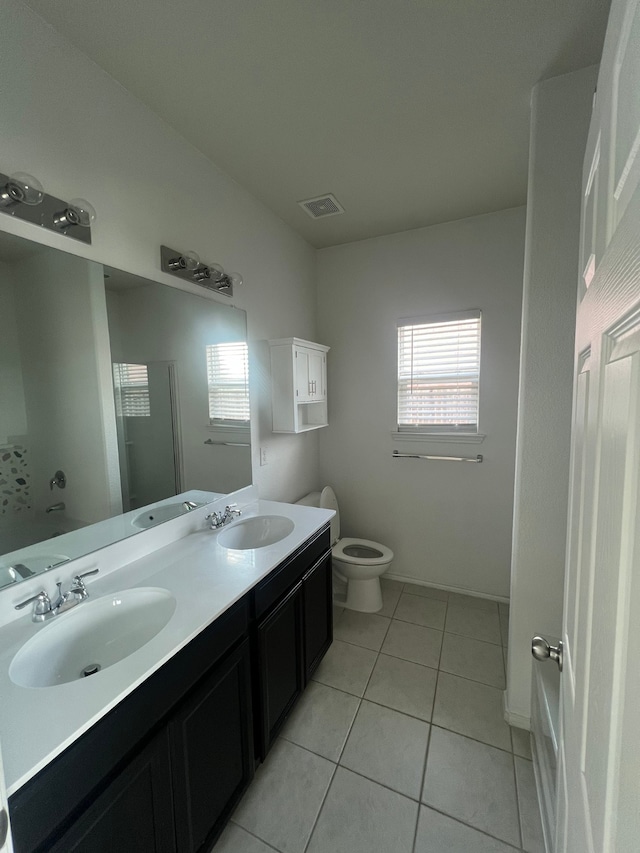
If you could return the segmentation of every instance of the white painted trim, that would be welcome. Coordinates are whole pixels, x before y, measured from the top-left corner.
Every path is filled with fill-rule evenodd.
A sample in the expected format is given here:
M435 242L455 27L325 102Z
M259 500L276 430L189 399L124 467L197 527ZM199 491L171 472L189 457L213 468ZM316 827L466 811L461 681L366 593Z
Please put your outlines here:
M508 707L507 690L503 691L503 713L505 721L511 726L529 731L531 731L531 720L530 716L526 716L521 714L510 711Z
M448 432L417 433L405 432L400 432L392 430L391 434L394 440L401 441L427 442L446 443L463 443L478 444L484 441L486 434L476 433Z
M383 578L400 582L414 584L420 586L433 588L450 592L462 594L483 599L486 599L500 603L509 604L509 597L493 595L458 587L450 586L434 583L428 583L423 580L390 572L383 574Z

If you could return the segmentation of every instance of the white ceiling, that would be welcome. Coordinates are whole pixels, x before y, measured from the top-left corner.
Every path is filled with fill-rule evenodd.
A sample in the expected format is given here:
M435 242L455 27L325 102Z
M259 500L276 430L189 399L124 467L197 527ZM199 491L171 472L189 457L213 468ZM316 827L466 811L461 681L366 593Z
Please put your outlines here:
M530 90L537 81L599 61L610 0L173 0L27 0L27 4L315 246L321 247L409 229L522 204L526 196ZM347 213L314 221L297 205L298 200L333 192Z

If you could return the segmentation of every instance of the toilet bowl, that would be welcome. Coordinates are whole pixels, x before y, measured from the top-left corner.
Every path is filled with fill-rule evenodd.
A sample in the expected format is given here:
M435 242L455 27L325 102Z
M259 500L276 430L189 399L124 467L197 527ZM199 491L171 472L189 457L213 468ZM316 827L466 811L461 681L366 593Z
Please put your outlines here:
M383 607L380 583L380 576L386 572L392 563L394 555L390 548L370 540L346 537L340 540L340 519L338 503L334 491L330 486L326 486L321 493L312 493L306 496L299 503L318 506L336 511L331 523L332 561L334 577L347 585L345 598L335 602L349 609L365 612L377 612Z

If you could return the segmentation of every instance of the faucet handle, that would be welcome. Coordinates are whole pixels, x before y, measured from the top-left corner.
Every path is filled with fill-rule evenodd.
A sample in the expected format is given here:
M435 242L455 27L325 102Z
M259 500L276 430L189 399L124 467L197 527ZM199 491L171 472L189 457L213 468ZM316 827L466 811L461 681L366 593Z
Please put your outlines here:
M98 567L96 569L85 571L87 572L80 573L73 577L74 582L81 581L85 577L97 574L100 571Z
M50 606L50 600L46 590L41 590L39 593L15 605L15 609L18 610L22 609L34 601L37 603L34 609L34 613L47 612L44 610L40 611L41 606L44 605Z

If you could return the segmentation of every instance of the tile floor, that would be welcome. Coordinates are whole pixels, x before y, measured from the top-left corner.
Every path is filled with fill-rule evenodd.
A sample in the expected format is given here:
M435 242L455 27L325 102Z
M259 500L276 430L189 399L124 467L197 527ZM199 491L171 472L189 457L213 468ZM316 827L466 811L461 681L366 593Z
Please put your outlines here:
M334 642L215 848L216 853L489 853L544 853L527 732L512 729L504 722L502 710L508 618L508 607L488 601L394 581L383 581L384 608L377 614L363 614L335 608Z

